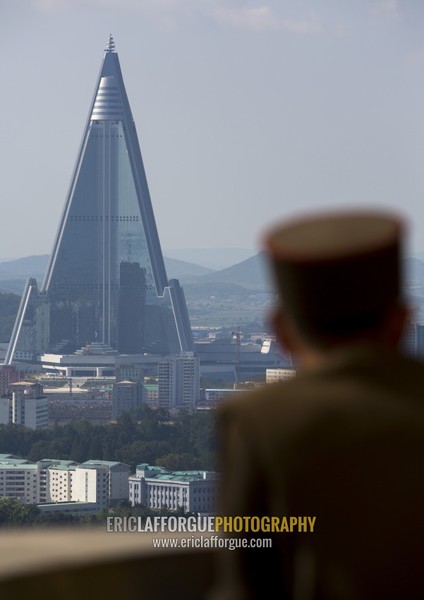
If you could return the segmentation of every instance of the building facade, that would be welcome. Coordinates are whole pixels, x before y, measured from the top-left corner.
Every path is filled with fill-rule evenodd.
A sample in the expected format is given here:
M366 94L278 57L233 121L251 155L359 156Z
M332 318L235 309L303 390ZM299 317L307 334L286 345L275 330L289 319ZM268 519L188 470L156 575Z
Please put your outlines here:
M23 504L34 504L38 502L39 494L39 469L37 464L10 454L0 454L0 498L12 498L18 500Z
M130 468L127 464L114 461L88 460L80 465L80 468L91 469L101 473L105 470L107 475L107 506L113 506L124 500L128 500L128 481L130 473Z
M112 417L115 418L125 412L130 412L140 407L143 400L143 384L141 383L130 381L121 381L113 384L112 401Z
M245 389L216 388L206 388L204 392L204 400L207 405L212 407L224 400L228 400L232 397L242 394L247 394Z
M32 429L47 428L49 424L49 412L48 399L44 394L42 386L37 383L23 381L14 383L9 385L9 395L0 399L0 424L7 424L11 423L24 426Z
M193 350L193 343L184 294L177 280L168 280L161 249L136 129L125 89L118 57L110 35L64 209L43 283L40 288L34 278L26 284L4 363L40 361L42 355L71 355L95 344L99 353L115 352L127 355L143 353L162 354Z
M292 368L274 368L270 369L266 369L266 383L268 384L293 378L296 374L296 370Z
M122 501L128 501L128 480L130 472L130 467L124 463L92 460L79 464L73 461L54 459L44 459L36 463L8 454L0 454L0 497L15 498L24 504L57 505L54 510L58 511L65 503L69 504L65 512L78 512L86 510L90 512L95 512L116 504ZM78 507L73 507L72 503L78 503Z
M193 407L199 399L200 391L200 370L198 357L192 352L186 352L176 355L172 355L160 360L158 368L159 402L159 406L164 408L177 407Z
M0 397L4 397L8 394L10 385L19 381L19 373L15 367L11 365L0 365Z
M216 513L216 497L218 480L216 472L202 471L168 471L161 467L156 467L145 464L137 465L136 474L129 478L129 499L132 506L140 504L150 509L166 509L172 511L182 510L186 512L193 512L205 515L212 515Z
M129 364L125 363L118 366L115 372L116 382L126 381L130 381L139 383L143 384L144 380L144 369L142 365L138 364Z

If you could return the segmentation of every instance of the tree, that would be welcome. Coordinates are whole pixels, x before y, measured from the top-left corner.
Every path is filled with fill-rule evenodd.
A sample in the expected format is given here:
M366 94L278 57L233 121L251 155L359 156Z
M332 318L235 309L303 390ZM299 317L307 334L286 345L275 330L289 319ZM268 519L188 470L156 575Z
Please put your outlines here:
M32 524L39 514L40 512L36 505L23 505L18 500L10 498L2 498L0 501L0 527L10 526L11 525L16 526Z

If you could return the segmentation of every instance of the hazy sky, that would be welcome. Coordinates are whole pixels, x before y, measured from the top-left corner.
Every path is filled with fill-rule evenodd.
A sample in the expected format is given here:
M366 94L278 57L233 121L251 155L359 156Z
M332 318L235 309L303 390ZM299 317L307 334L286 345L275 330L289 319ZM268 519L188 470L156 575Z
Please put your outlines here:
M0 199L1 203L0 258L49 253L59 221L109 32L113 33L141 146L162 248L257 247L263 230L277 219L300 211L333 206L386 206L403 211L411 222L413 250L424 251L424 2L415 0L0 0L1 129L0 158Z

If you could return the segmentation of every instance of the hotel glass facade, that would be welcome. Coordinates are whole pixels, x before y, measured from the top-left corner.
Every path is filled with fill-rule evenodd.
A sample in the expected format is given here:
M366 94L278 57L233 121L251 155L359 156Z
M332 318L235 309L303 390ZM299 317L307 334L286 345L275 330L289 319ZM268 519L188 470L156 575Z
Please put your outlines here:
M92 343L122 354L152 353L165 354L194 349L184 296L177 280L168 281L159 240L137 135L122 77L118 56L111 37L106 51L65 206L44 280L40 289L33 278L27 284L22 299L6 358L6 364L21 360L36 360L41 353L70 354Z

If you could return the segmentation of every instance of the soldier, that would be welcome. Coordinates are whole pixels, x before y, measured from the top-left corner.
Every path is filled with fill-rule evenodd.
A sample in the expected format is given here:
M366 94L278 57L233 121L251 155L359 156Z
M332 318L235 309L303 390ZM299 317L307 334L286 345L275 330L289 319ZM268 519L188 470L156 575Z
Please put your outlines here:
M250 546L272 539L272 548L242 548L219 552L219 583L214 597L235 600L270 597L300 600L367 600L423 597L422 568L424 542L424 365L402 354L400 344L408 313L401 291L401 247L404 225L390 213L352 212L305 217L281 224L266 237L266 245L280 298L273 323L279 340L294 355L300 367L296 377L227 403L220 412L222 490L220 515L274 517L287 526L270 532L227 532L228 537L245 537Z

